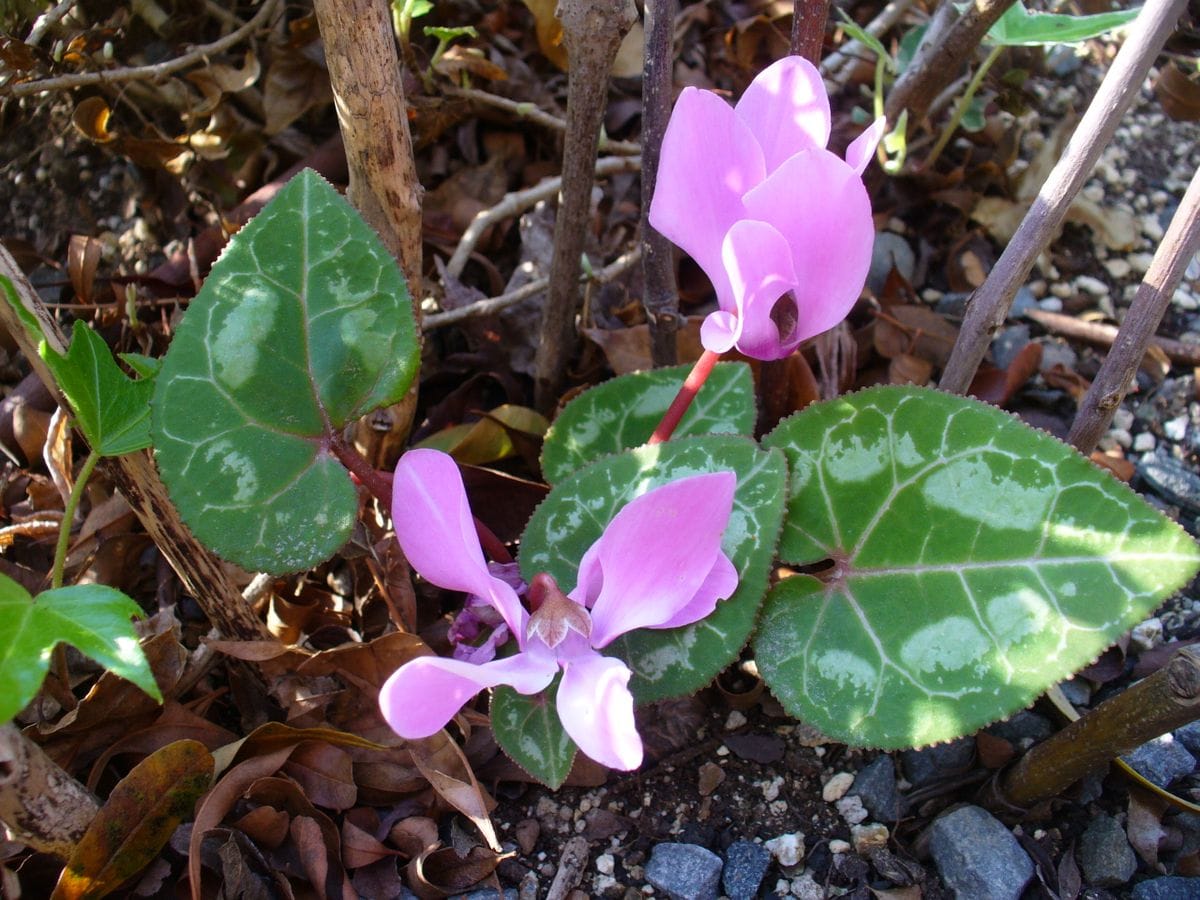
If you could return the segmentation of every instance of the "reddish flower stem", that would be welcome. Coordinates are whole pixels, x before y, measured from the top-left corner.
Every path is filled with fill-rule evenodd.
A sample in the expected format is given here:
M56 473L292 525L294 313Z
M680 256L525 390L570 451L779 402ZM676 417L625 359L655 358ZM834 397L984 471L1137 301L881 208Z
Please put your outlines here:
M647 443L653 445L664 442L669 439L710 374L721 355L712 351L705 350L697 361Z
M504 544L479 518L473 516L473 520L482 549L494 562L508 564L514 561Z

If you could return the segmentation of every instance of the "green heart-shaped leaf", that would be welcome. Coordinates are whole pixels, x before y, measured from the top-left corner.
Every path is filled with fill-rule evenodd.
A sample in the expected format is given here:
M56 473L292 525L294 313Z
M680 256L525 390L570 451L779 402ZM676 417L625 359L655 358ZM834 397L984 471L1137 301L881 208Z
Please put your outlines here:
M51 652L58 643L68 643L115 674L132 682L161 703L162 698L130 619L143 613L134 600L118 590L102 585L77 585L45 591L35 599L19 584L7 576L0 575L0 723L9 721L35 697L48 670Z
M542 453L543 477L554 485L587 464L604 456L645 444L677 394L691 367L685 365L619 376L585 391L565 406L547 433ZM751 434L756 414L753 384L749 367L741 362L726 362L717 364L674 432L676 437L718 433Z
M758 667L769 687L789 712L845 743L896 748L950 740L1027 706L1044 690L1081 668L1193 576L1200 565L1196 542L1130 490L1065 445L999 410L976 401L917 387L882 387L811 407L781 423L763 442L786 453L791 469L788 509L778 555L795 566L833 561L825 581L802 575L781 581L768 596L754 645Z
M719 471L733 471L738 479L732 514L724 535L723 549L740 572L739 586L733 596L719 603L715 612L701 621L681 628L662 630L642 629L619 638L609 646L635 673L629 687L639 702L689 694L703 687L736 658L748 638L764 593L782 515L786 474L781 454L763 451L749 438L722 435L678 439L608 457L574 474L555 487L533 515L522 538L520 558L522 574L528 581L538 572L549 572L566 592L576 584L579 560L624 504L654 488L690 475Z
M986 34L987 42L1002 46L1047 46L1060 43L1077 43L1093 38L1122 26L1133 20L1141 12L1141 7L1128 10L1077 16L1045 13L1030 13L1021 0L1017 0L996 22Z
M508 686L498 686L492 696L490 710L491 722L496 741L509 757L531 775L552 789L557 789L565 780L570 772L577 748L562 726L554 704L555 686L537 695L521 695Z
M156 380L152 425L159 468L180 514L198 538L222 556L248 569L278 573L307 569L332 555L347 540L357 511L357 490L329 447L343 427L368 412L401 399L411 383L419 360L419 345L404 277L378 238L334 189L307 169L290 181L256 218L233 237L180 324Z

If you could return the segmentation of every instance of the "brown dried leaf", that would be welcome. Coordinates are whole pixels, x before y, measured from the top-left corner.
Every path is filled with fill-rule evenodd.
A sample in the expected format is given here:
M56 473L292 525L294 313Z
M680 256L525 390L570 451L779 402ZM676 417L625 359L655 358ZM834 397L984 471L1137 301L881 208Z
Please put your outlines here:
M878 314L874 328L874 348L882 357L892 359L902 354L915 355L941 368L945 365L958 334L958 329L949 323L939 314L924 306L896 306Z
M197 741L183 740L163 747L137 765L118 783L80 841L63 871L53 894L53 900L105 896L148 865L160 851L183 818L191 814L197 798L209 788L213 775L213 758L207 749Z
M901 354L890 360L888 367L888 383L895 385L924 385L928 383L933 374L933 364L928 360L908 354Z
M110 143L116 139L116 134L109 131L108 126L111 110L104 98L99 96L93 96L85 99L76 105L72 115L72 123L82 136L95 143L102 144Z
M388 848L373 836L347 820L341 826L342 845L341 850L343 863L347 869L354 869L369 865L385 858L400 855L399 851Z
M303 48L281 47L277 46L268 68L263 90L263 106L265 114L264 133L269 136L278 134L309 110L333 101L328 73L323 66L309 57Z
M653 367L651 356L649 326L644 324L620 329L583 328L581 332L601 349L614 373L618 375L647 370ZM700 327L704 317L690 316L683 320L676 339L678 357L681 362L689 362L698 359L703 349L699 339Z
M290 815L285 811L278 810L268 806L261 806L252 810L234 823L234 827L246 834L257 844L274 850L282 845L290 832Z
M968 392L972 396L998 406L1006 405L1014 394L1039 370L1043 353L1042 344L1031 342L1022 348L1007 369L982 368L973 380Z
M410 858L415 858L437 846L439 842L437 823L431 818L419 816L411 816L400 821L393 825L389 833L388 839L398 850L403 855Z
M42 458L61 497L65 509L74 484L72 469L72 441L69 415L60 406L51 417L45 443L42 450Z
M342 810L352 807L357 799L357 789L353 779L353 764L349 754L327 743L307 741L300 744L284 766L283 771L297 781L313 804L329 809Z
M490 847L499 851L500 844L488 814L495 803L479 784L461 749L444 730L437 734L421 740L407 742L415 764L439 796L474 823Z
M283 747L292 750L302 742L313 741L339 746L354 747L384 751L386 747L353 734L327 728L296 728L279 722L269 722L257 728L247 737L219 749L214 754L218 774L236 763L262 754L272 754Z
M500 860L496 852L481 846L476 846L463 856L455 848L447 847L426 852L409 863L408 874L412 890L423 900L434 900L466 891L492 874Z
M69 240L67 270L75 295L81 303L95 303L93 290L95 277L102 253L102 243L94 237L83 235L72 235Z
M555 14L557 0L522 0L534 17L535 31L540 51L548 60L562 71L567 71L568 67L567 53L563 40L563 28Z

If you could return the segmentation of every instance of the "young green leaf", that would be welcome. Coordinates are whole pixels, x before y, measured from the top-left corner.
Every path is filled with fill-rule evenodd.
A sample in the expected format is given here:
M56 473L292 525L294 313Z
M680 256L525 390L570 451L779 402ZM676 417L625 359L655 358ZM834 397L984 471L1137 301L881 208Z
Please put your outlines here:
M130 619L142 613L136 602L118 590L102 585L77 585L46 591L33 598L20 584L0 574L0 723L9 721L36 696L49 665L51 651L61 642L70 644L115 674L132 682L161 703L162 698Z
M291 180L258 216L233 237L180 324L156 380L152 426L159 470L182 517L198 538L222 556L250 570L279 573L306 569L331 556L349 537L357 509L357 494L349 475L330 448L345 424L403 397L417 372L419 344L404 277L375 234L327 182L308 169Z
M897 748L953 739L1029 705L1041 692L1084 666L1193 576L1200 567L1200 548L1183 530L1063 443L977 401L916 387L881 387L815 406L784 421L763 443L786 452L791 472L787 515L779 549L781 561L794 565L833 563L823 579L802 575L782 580L767 597L755 642L755 659L768 686L789 712L848 744Z
M53 374L58 385L72 407L78 426L94 450L104 456L115 456L146 448L151 445L149 428L150 398L153 391L153 379L145 375L137 380L131 379L121 371L103 339L80 319L74 323L71 343L66 354L60 354L49 346L39 322L20 302L10 280L0 275L0 286L28 332L38 343L38 352Z
M576 746L564 730L555 707L553 687L539 695L527 696L518 693L510 687L501 686L495 689L491 701L490 713L493 732L498 744L510 758L531 775L550 788L557 790L567 778L576 755Z
M1017 0L997 21L988 32L985 39L990 43L1003 46L1043 46L1061 43L1075 43L1090 39L1120 27L1135 19L1142 8L1080 16L1029 12L1021 0Z
M689 626L663 630L643 629L620 637L609 646L634 672L629 686L639 703L699 691L735 658L747 640L765 590L782 514L786 474L782 457L776 452L763 452L747 437L723 435L677 439L608 457L578 471L557 485L535 512L522 538L520 560L522 574L528 581L538 572L549 572L566 592L576 585L579 560L625 503L653 488L689 475L726 470L738 476L733 508L722 548L740 572L739 585L733 596L720 602L712 615Z
M604 456L644 444L670 405L691 368L685 365L619 376L585 391L566 405L547 433L542 455L543 477L554 485L583 466ZM741 362L725 362L717 364L675 431L676 437L715 433L751 434L756 416L753 384L749 367Z

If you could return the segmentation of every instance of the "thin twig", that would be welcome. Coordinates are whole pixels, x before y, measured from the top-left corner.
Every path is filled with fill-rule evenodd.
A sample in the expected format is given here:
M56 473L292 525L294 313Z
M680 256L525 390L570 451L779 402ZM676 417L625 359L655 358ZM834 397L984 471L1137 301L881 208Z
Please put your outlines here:
M822 76L826 79L837 83L839 87L843 68L853 62L857 56L869 52L859 40L850 40L824 59L819 66ZM913 4L913 0L893 0L863 29L869 34L878 38L896 25Z
M968 388L994 335L1004 321L1016 293L1029 274L1037 258L1057 234L1072 201L1089 174L1105 146L1109 145L1118 123L1138 93L1161 45L1172 31L1188 0L1149 0L1134 23L1131 34L1117 56L1057 164L1053 168L1008 246L969 304L960 335L939 384L940 389L960 394Z
M1109 424L1127 389L1162 318L1189 261L1200 248L1200 168L1194 175L1123 321L1112 348L1080 405L1068 439L1080 452L1089 454ZM1200 359L1200 349L1192 345L1195 355L1193 365Z
M25 42L28 46L36 46L50 29L65 17L71 10L75 4L76 0L61 0L58 4L52 9L36 19Z
M446 277L458 279L480 238L492 225L519 214L541 202L557 196L562 186L561 176L544 180L531 188L507 194L496 205L478 213L463 234L445 269ZM641 157L615 156L598 160L594 170L597 178L621 172L637 172L641 166Z
M815 65L819 64L822 52L829 8L829 0L795 0L793 7L793 19L790 42L790 54L804 57Z
M258 12L242 27L211 43L197 47L181 56L155 64L132 67L125 67L102 71L77 73L8 85L0 90L0 96L6 95L16 98L50 91L69 90L100 84L113 84L139 80L156 80L204 61L209 57L218 54L239 43L266 23L278 4L278 0L266 0Z
M452 86L444 89L444 93L501 109L516 116L555 131L565 132L567 122L527 102L520 102L478 89ZM641 145L635 142L614 140L602 135L598 149L602 152L622 155L638 155L642 152Z
M518 288L492 298L481 300L460 308L425 316L421 324L424 331L453 324L470 318L494 314L548 289L550 278L544 277L528 283ZM641 248L635 248L591 276L591 280L600 283L607 283L637 264L641 257ZM590 279L584 275L579 282L584 283Z
M1084 321L1073 316L1034 309L1027 311L1024 315L1054 333L1101 346L1110 347L1117 343L1119 332L1118 327L1101 323ZM1155 336L1151 336L1147 343L1160 349L1173 364L1200 366L1200 345ZM1136 360L1140 364L1142 356Z

